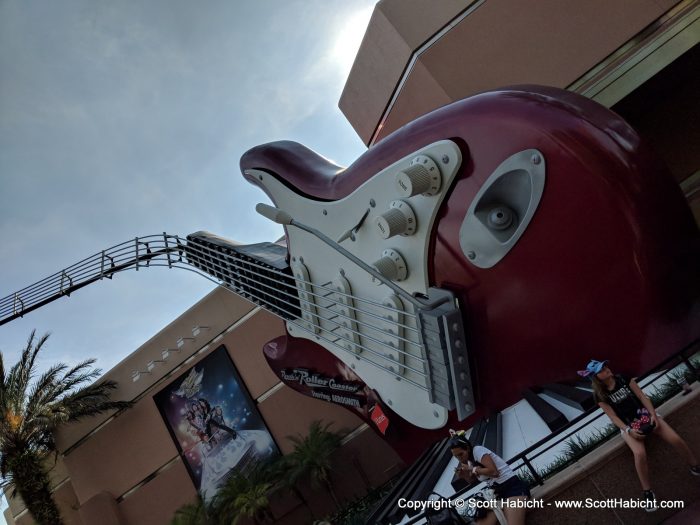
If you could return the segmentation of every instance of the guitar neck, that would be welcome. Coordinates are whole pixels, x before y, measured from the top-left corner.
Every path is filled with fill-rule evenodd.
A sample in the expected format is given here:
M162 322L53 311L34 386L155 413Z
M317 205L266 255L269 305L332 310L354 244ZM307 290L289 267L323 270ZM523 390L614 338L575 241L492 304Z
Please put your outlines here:
M300 303L291 269L287 261L287 249L283 246L267 242L248 245L237 245L226 239L207 232L197 232L187 236L187 244L183 248L189 263L218 280L236 293L285 320L294 320L301 316Z

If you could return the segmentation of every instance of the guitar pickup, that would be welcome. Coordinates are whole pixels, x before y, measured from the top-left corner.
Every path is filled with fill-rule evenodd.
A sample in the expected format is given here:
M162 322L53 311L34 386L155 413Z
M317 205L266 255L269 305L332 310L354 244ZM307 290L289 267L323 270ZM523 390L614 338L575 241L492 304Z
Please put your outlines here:
M404 325L405 321L404 308L402 301L394 293L385 298L382 304L386 307L386 312L383 317L387 320L384 327L385 333L386 345L383 349L384 354L391 360L386 366L390 371L395 373L397 377L406 375L406 367L404 366L406 350L404 342L405 334Z
M313 286L310 280L308 270L306 266L303 262L297 260L292 262L291 267L294 279L295 279L299 298L302 321L302 326L311 333L318 334L320 331L319 317L316 305L316 297L313 291Z
M333 287L337 293L331 294L335 297L334 308L328 308L338 314L336 321L338 323L332 331L344 341L338 345L357 355L362 352L359 334L351 288L349 282L343 275L339 275L332 283Z

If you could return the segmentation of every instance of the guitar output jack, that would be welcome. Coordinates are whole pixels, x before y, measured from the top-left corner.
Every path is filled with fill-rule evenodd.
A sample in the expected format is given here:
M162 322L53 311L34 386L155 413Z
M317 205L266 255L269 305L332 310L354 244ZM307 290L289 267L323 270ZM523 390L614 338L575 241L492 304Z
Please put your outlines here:
M507 206L500 205L491 209L488 214L487 223L490 228L497 230L505 230L511 227L515 220L515 213Z

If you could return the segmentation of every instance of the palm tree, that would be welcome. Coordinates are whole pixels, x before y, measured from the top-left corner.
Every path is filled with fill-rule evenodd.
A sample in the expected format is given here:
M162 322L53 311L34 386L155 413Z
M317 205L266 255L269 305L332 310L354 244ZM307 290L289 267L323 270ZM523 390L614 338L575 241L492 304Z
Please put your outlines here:
M72 367L62 363L54 365L36 379L36 358L48 337L47 333L36 341L33 330L18 362L7 372L0 352L0 474L3 479L3 486L14 485L35 521L42 525L58 525L63 524L58 509L52 498L46 460L51 453L57 453L53 433L60 425L109 410L131 407L131 402L109 401L109 394L116 386L115 381L105 381L84 386L98 377L101 370L90 369L94 359L84 361Z
M307 509L314 520L316 517L312 508L297 485L296 483L296 479L292 479L292 463L288 458L290 456L280 456L272 465L272 478L278 480L280 487L290 491Z
M332 456L335 450L339 448L341 441L341 434L329 430L330 422L324 425L319 421L313 421L310 426L308 435L304 437L300 435L294 436L287 436L295 445L293 452L285 457L285 463L287 467L287 484L294 487L300 479L309 477L313 485L322 484L331 496L337 508L339 508L339 503L330 476L332 468Z
M234 500L234 504L239 510L239 515L233 522L235 525L240 517L246 517L250 518L257 524L268 519L271 515L269 511L270 503L268 498L268 494L274 484L267 482L250 485L245 491L240 493Z
M270 478L270 465L264 463L255 466L244 473L238 472L229 478L216 494L214 501L214 506L221 522L235 525L242 517L249 517L257 524L272 518L269 508L270 504L269 495L275 484Z
M177 510L173 519L170 525L214 525L218 523L216 519L212 507L199 498L194 503L186 504Z

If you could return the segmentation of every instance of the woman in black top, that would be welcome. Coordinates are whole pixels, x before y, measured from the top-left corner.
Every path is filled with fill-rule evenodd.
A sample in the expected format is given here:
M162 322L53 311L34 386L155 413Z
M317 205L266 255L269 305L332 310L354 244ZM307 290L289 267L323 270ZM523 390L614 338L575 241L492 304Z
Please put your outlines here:
M653 503L655 496L651 489L644 440L648 434L656 434L671 445L686 459L693 475L700 476L700 468L696 457L685 442L665 421L658 417L650 400L633 379L628 381L624 376L613 374L605 361L592 360L585 371L580 371L579 374L592 380L595 401L621 431L623 438L634 454L635 466L643 491L643 498L652 503L644 509L649 512L656 510Z

